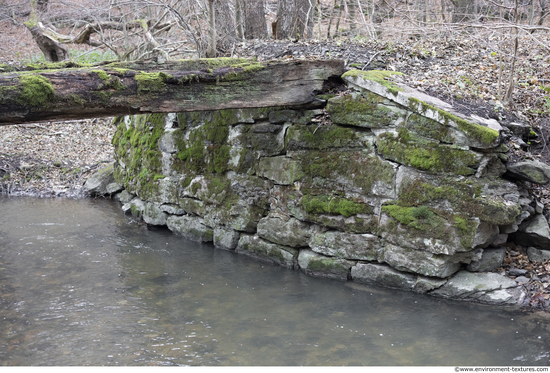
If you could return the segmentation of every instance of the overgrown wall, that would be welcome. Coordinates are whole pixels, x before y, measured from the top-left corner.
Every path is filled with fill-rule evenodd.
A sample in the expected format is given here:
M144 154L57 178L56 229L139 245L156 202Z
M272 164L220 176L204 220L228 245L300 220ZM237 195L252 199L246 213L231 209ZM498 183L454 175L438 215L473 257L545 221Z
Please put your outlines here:
M503 304L519 304L525 295L514 281L486 270L496 269L504 256L502 245L524 220L536 214L526 196L516 184L501 178L505 171L506 148L500 144L502 128L495 121L471 120L454 113L444 103L388 81L389 72L357 72L344 75L351 91L341 96L323 96L327 107L313 110L294 110L271 108L147 115L119 118L115 121L118 129L113 140L116 149L115 180L126 190L117 196L125 203L123 208L152 225L166 225L175 233L195 241L212 242L215 246L312 275L385 286L445 297Z

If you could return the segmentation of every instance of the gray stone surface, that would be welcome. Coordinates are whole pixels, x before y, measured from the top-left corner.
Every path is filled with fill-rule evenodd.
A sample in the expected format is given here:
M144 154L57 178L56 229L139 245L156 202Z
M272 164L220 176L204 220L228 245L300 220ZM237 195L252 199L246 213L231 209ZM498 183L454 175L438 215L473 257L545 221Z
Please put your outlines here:
M162 211L158 205L150 202L145 204L145 208L143 214L143 219L147 224L152 225L156 225L161 226L166 225L166 222L168 215L166 212Z
M168 227L171 231L184 237L187 239L198 242L213 242L213 229L205 224L203 219L199 217L186 215L182 216L178 216L172 215L167 218L166 222Z
M510 174L517 178L538 184L547 184L550 180L550 167L546 164L539 161L528 160L513 164L507 165L507 169Z
M234 230L219 226L214 228L213 233L213 242L215 247L227 250L233 250L237 247L240 237L240 233Z
M549 260L550 260L550 249L548 250L541 250L534 247L528 247L527 251L528 257L531 262L545 262Z
M107 186L115 181L113 176L114 166L113 164L109 164L109 165L105 167L100 169L95 173L87 179L83 187L87 192L93 195L103 195L107 194Z
M287 246L296 247L306 247L312 234L309 225L295 218L289 217L268 216L259 220L257 227L257 235L271 242Z
M113 182L106 185L105 190L106 194L110 194L109 195L120 192L121 191L124 189L123 186L116 182Z
M140 199L137 196L130 201L122 206L122 209L124 213L129 213L135 217L140 218L142 218L145 210L145 202Z
M418 276L408 273L404 273L394 269L386 265L366 263L358 263L353 267L351 269L351 276L353 281L361 283L370 284L403 290L412 290L415 285Z
M524 299L525 295L523 291L516 289L517 283L511 279L495 273L474 273L466 271L461 271L448 280L446 284L435 290L429 293L432 295L453 299L458 299L486 303L504 305L517 305Z
M324 256L307 249L303 249L299 251L298 260L298 265L302 271L309 275L317 277L325 277L345 281L348 279L350 269L355 263L347 260Z
M480 260L471 263L467 265L467 270L474 272L484 272L493 271L501 267L505 256L506 251L506 247L501 247L497 248L487 248L483 250Z
M380 254L381 246L380 239L378 236L370 234L356 234L338 231L330 231L326 232L321 232L314 234L309 242L309 246L313 251L324 255L353 260L377 260Z
M290 185L304 177L304 173L299 162L285 156L280 156L276 157L264 157L260 159L257 172L258 176L267 178L280 185Z
M252 235L242 234L237 245L236 250L237 253L246 255L262 261L292 269L297 267L298 250L293 248L268 242L257 236Z
M516 235L515 240L518 245L527 247L532 246L541 249L550 250L550 230L548 222L542 213L541 215L536 215L531 219L522 223Z

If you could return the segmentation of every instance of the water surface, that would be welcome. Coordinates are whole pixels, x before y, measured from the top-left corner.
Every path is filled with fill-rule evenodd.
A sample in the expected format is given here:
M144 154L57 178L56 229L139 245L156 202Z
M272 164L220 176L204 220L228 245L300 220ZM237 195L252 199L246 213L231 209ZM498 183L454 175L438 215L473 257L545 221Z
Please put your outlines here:
M299 272L265 264L209 245L190 242L164 229L152 229L123 215L119 204L105 200L0 198L0 365L273 365L422 365L546 365L550 362L549 319L546 314L515 312L496 307L442 300L416 294L310 277Z

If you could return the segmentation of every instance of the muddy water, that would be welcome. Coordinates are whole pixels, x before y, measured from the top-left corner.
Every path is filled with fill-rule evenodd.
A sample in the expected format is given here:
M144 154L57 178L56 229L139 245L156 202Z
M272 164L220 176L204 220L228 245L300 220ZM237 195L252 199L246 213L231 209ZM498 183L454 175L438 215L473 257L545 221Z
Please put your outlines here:
M440 300L410 293L356 285L309 277L298 272L263 264L235 254L178 238L166 230L152 230L124 216L116 203L103 200L0 198L0 365L355 365L548 365L550 359L549 318L542 314L509 311L500 308Z

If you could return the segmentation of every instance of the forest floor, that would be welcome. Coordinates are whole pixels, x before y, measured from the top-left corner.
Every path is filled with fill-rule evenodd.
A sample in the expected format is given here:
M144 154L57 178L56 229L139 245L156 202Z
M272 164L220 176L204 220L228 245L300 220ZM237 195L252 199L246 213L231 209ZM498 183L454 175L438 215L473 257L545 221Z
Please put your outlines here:
M410 86L450 102L464 112L498 120L502 123L519 122L530 125L533 131L532 136L524 140L511 138L506 139L512 160L536 159L550 164L550 53L550 35L540 35L538 44L529 39L521 40L516 67L516 76L511 101L505 102L501 99L508 88L508 66L500 58L499 50L502 46L497 43L480 43L477 39L456 37L424 38L395 41L375 42L352 40L343 40L326 42L312 41L252 41L236 45L231 52L231 56L256 57L263 60L300 58L319 59L344 59L348 68L369 69L387 69L404 73L404 82ZM110 142L115 130L110 117L91 120L0 126L0 189L1 194L47 197L77 197L83 195L81 187L87 178L95 170L114 159L114 151ZM550 310L550 266L546 263L532 263L527 259L526 248L508 243L505 265L497 271L514 279L509 269L525 269L528 282L522 284L529 295L525 303L533 309ZM5 23L0 25L0 63L20 63L22 52L40 54L39 50L26 30ZM527 185L530 191L550 210L550 190L548 186Z

